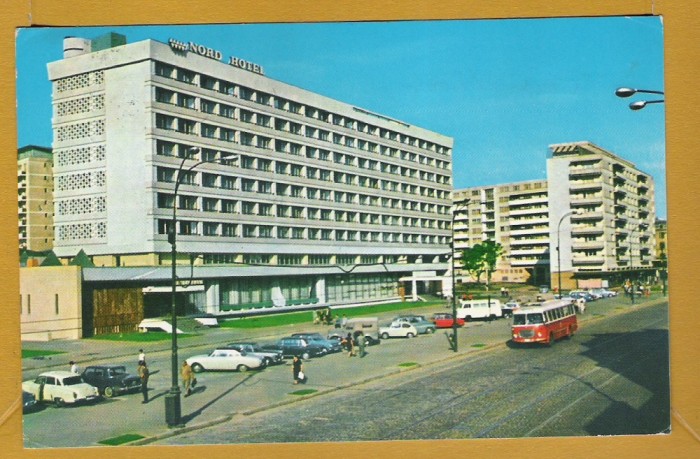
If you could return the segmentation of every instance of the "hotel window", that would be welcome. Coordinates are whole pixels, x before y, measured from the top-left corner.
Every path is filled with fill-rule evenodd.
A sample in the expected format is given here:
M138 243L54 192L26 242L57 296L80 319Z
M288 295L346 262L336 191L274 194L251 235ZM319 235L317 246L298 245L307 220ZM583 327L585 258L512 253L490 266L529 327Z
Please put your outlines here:
M165 88L155 87L155 97L157 102L169 104L173 104L175 93L172 91L164 89Z
M330 135L329 131L319 129L318 134L318 136L319 140L324 141L329 141L329 135Z
M279 264L280 265L301 265L303 262L303 256L299 255L292 255L282 254L278 256Z
M263 159L258 159L257 170L267 172L271 171L271 166L272 162L271 160Z
M206 124L202 124L201 128L202 130L202 134L200 134L204 137L211 138L216 138L216 130L217 130L216 126Z
M258 114L256 118L256 124L259 126L266 127L270 127L271 125L271 117L267 115L259 114Z
M247 110L240 110L240 119L242 122L251 123L251 125L254 121L254 113Z
M254 93L252 89L245 87L240 87L239 91L240 97L241 98L245 100L252 100L253 96Z
M315 208L308 208L307 211L308 219L312 220L316 220L319 218L320 210L321 209Z
M293 185L291 187L291 191L290 196L295 197L303 197L303 187L299 186Z
M203 198L202 205L204 211L207 212L217 212L218 210L218 206L219 200L214 198Z
M257 227L254 225L243 225L243 237L249 238L256 237L256 231Z
M210 222L207 222L203 223L203 235L206 236L217 236L218 234L218 226L220 226L216 223Z
M232 129L224 128L220 128L220 132L219 139L223 141L231 142L235 142L235 131Z
M195 77L195 73L191 71L184 69L177 69L177 79L182 82L189 84L194 84Z
M293 164L290 169L291 173L292 176L299 177L302 175L302 171L303 169L301 165Z
M235 224L223 223L222 226L222 236L227 237L235 237L236 235L236 226Z
M283 226L279 226L277 232L277 237L280 239L286 239L290 238L291 231L290 227Z
M331 257L328 255L310 255L309 258L309 264L316 265L329 265L331 262Z
M296 135L301 135L302 133L302 125L298 123L296 123L290 122L289 127L289 132Z
M290 101L288 106L288 110L293 113L298 114L302 113L301 112L302 105L296 102L292 102Z
M299 207L295 206L296 207L292 207L291 217L294 218L304 218L304 211L303 207Z
M331 171L323 169L322 168L319 172L319 179L323 181L331 181Z
M224 189L234 190L235 188L235 179L234 177L226 176L222 176L221 179L221 188Z
M174 156L175 144L173 143L160 140L156 140L156 151L157 155L168 156Z
M224 213L235 213L235 210L236 202L231 200L222 200L221 203L221 211Z
M235 119L235 108L227 105L222 104L220 105L219 114L220 116L232 119Z
M290 143L290 148L289 152L294 155L301 155L302 153L302 146L298 144L294 143Z
M191 120L182 119L178 119L178 124L177 131L182 133L189 134L195 134L196 128L196 122Z
M251 179L241 179L241 190L245 192L252 192L256 191L255 182L255 180Z
M331 191L329 190L322 189L320 192L319 199L325 201L331 201Z
M236 95L235 94L235 86L234 84L222 81L219 81L219 92L232 96Z
M259 209L258 215L265 216L272 216L272 204L266 204L262 203L258 205Z
M179 208L186 210L197 210L198 206L197 205L197 201L198 201L197 197L184 195L180 195L179 198Z
M198 226L197 222L193 221L187 221L181 220L179 223L179 234L184 235L196 235Z
M240 137L240 141L242 145L248 146L252 146L253 144L254 135L250 133L244 132L242 132Z
M182 94L178 94L177 101L177 105L181 107L189 108L190 109L194 109L195 107L195 97L193 96Z
M288 142L277 139L275 143L275 150L278 152L286 152L287 150Z
M328 229L322 229L321 232L321 240L331 240L332 238L332 230Z
M155 73L156 75L168 78L173 78L173 75L175 71L174 67L163 63L157 62L156 61L155 68Z
M202 75L200 79L201 87L207 89L211 90L215 90L216 87L217 79L208 76Z
M285 205L278 205L277 208L277 215L278 217L287 218L290 216L290 207Z
M258 184L258 192L261 193L268 194L272 194L272 182L264 181L259 181Z
M292 229L292 239L303 239L304 237L304 228L299 227L295 227L293 228Z
M316 188L309 187L308 189L307 187L307 197L310 199L318 199L319 192L320 191Z
M159 219L158 222L158 234L169 234L171 230L172 224L171 226L172 222L171 220Z
M264 238L271 238L272 236L272 226L260 226L259 229L259 236L257 237Z
M271 105L271 101L272 99L270 95L262 92L257 92L256 102L263 105Z
M160 129L171 130L175 130L176 121L175 117L170 116L161 114L156 112L156 127Z
M330 221L332 216L332 210L328 209L322 209L320 218L321 220Z
M174 199L174 195L167 194L163 193L158 193L157 202L158 208L168 208L172 209L173 207Z
M319 229L310 228L309 230L308 228L308 239L313 240L317 240L319 239L320 231Z
M277 109L282 110L286 110L286 106L288 102L288 101L282 98L278 97L277 97L274 102L274 107Z
M175 170L159 167L157 169L157 181L159 182L163 182L170 183L174 181Z
M203 99L202 99L200 103L200 108L203 113L207 113L211 114L215 113L216 106L215 102Z

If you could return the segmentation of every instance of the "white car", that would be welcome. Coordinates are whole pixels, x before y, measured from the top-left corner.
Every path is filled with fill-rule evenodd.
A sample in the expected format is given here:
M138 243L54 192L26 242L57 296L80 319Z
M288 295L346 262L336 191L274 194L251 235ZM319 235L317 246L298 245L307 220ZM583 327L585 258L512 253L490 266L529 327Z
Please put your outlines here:
M99 399L99 393L98 388L84 382L79 374L74 373L67 371L52 371L40 374L36 379L22 382L22 390L34 395L38 402L49 402L59 407L70 404L93 401Z
M394 322L390 324L392 325L381 327L379 329L379 334L381 338L386 339L393 337L402 337L411 338L418 335L417 329L411 324L407 322Z
M212 353L205 355L198 355L185 359L195 373L198 373L207 370L215 371L218 370L223 370L244 372L250 369L260 369L266 366L264 360L257 356L252 356L234 349L215 349Z

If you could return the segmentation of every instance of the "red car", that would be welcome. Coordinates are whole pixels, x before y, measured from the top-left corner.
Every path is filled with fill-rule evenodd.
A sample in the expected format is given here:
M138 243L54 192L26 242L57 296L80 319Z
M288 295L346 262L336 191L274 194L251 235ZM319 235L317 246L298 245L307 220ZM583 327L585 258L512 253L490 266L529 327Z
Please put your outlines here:
M453 328L453 318L452 314L446 313L435 313L432 318L432 322L435 324L436 328ZM464 319L458 318L457 321L457 325L461 327L465 323Z

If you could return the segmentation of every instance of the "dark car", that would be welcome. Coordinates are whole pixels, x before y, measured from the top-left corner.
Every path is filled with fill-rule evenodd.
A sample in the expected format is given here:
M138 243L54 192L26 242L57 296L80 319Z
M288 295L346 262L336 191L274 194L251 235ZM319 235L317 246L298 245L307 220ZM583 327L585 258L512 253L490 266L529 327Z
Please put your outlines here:
M23 412L24 414L32 412L38 409L40 405L36 401L36 397L31 393L22 390L23 404Z
M306 339L295 337L285 337L273 344L262 345L262 348L266 350L271 349L280 350L285 357L292 357L296 355L300 356L303 359L308 359L311 357L322 356L328 353L326 347L320 344L308 341Z
M328 353L340 352L342 349L342 347L339 340L330 340L323 337L320 333L314 332L308 332L304 333L295 333L291 335L292 337L305 339L310 342L319 344L327 348Z
M107 397L139 390L141 387L141 382L139 376L127 373L125 366L121 365L95 365L86 367L82 374L82 379L87 383L98 388L99 392Z

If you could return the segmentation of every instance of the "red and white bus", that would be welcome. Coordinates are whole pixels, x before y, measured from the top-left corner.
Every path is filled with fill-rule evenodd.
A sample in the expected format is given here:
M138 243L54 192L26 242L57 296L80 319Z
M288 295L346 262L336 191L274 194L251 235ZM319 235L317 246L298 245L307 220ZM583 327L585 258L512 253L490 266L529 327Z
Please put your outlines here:
M513 310L512 339L514 343L545 343L550 345L557 339L564 337L571 337L578 328L575 307L569 300L550 300L535 306L527 306Z

